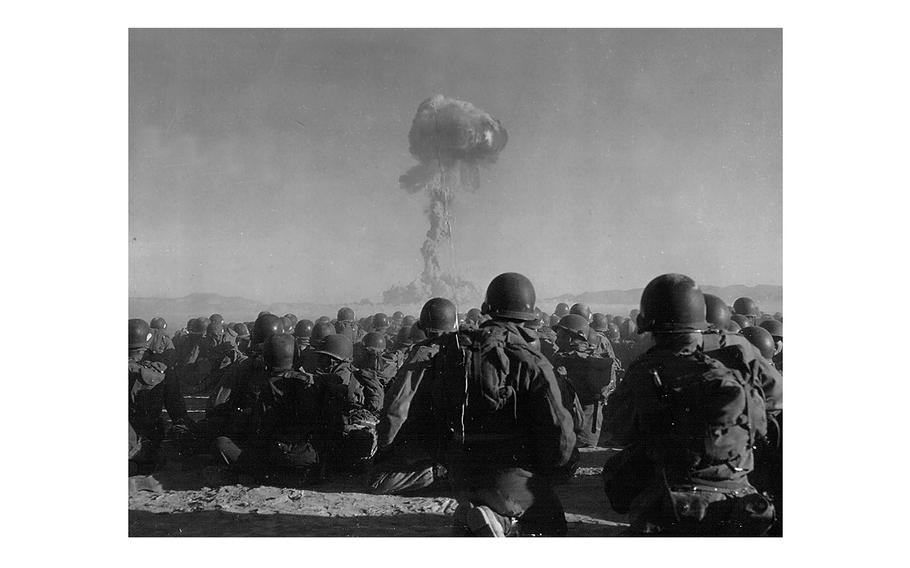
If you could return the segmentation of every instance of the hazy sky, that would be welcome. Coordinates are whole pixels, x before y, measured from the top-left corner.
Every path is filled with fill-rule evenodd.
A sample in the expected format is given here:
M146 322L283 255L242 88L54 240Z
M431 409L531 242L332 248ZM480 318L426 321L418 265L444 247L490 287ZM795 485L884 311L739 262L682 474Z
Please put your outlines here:
M419 102L436 93L471 102L501 120L510 136L497 164L482 172L480 191L456 196L456 268L482 289L498 272L519 271L532 278L540 298L567 292L641 287L660 272L683 272L708 285L782 283L782 133L781 32L777 30L138 30L130 32L129 212L130 296L180 296L194 292L213 292L270 302L289 301L340 302L379 297L389 285L410 283L422 270L420 250L427 228L425 195L409 195L398 187L398 177L417 162L408 153L407 133Z

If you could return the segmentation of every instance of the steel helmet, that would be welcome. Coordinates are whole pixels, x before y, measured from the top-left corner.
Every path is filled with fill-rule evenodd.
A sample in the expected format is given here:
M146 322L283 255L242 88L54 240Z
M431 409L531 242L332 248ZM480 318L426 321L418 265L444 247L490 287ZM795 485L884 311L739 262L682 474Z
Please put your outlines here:
M702 331L708 327L706 320L706 307L703 293L692 279L684 275L671 273L656 277L643 289L637 324L639 332L666 333L688 333Z
M344 307L338 310L336 320L340 322L343 321L354 321L355 317L355 313L350 307Z
M569 313L574 314L580 315L586 319L586 320L590 321L591 317L591 310L586 304L582 303L576 303L571 306Z
M132 349L143 347L145 347L151 338L150 328L148 324L144 319L128 319L128 334L129 348Z
M315 324L324 323L330 323L331 319L327 316L320 316L315 322Z
M310 337L310 343L315 346L326 337L336 333L333 324L326 322L316 323L313 328Z
M413 342L410 338L411 327L401 327L397 333L396 342L398 346L408 346L413 344Z
M537 318L534 310L536 299L536 295L531 281L526 277L517 273L503 273L493 279L487 289L484 303L481 309L482 313L495 317L506 318L525 321Z
M297 316L292 313L288 313L283 316L283 318L286 318L290 320L291 324L290 326L286 328L288 331L294 329L299 320L298 320Z
M295 341L292 335L284 333L278 333L270 336L266 339L263 345L263 358L266 366L273 371L290 370L293 366L295 347Z
M188 333L200 335L205 333L207 326L206 322L201 318L194 318L188 322L187 329Z
M293 335L298 338L306 338L311 337L314 327L314 323L309 320L305 319L298 321L294 328Z
M556 307L554 313L557 316L561 319L564 316L569 314L569 307L567 303L561 302Z
M468 322L479 322L481 318L482 314L479 308L472 308L468 310L468 311L464 319Z
M738 334L742 331L742 328L735 320L731 319L728 323L726 330L728 332Z
M428 337L426 333L417 324L409 328L409 338L412 343L417 343L426 340Z
M271 315L271 312L267 311L268 310L263 310L262 312L261 310L257 316L257 319L265 315Z
M387 344L385 336L383 334L376 332L370 332L365 335L362 340L362 344L365 348L383 351L386 349Z
M454 330L456 325L457 317L455 305L449 300L444 298L432 298L425 303L421 310L419 321L420 328L429 333L446 333Z
M224 323L224 320L222 315L217 313L211 314L208 318L210 322Z
M734 301L733 308L733 313L748 316L757 316L761 315L758 305L755 301L748 297L740 297Z
M712 324L718 329L722 330L726 328L732 314L726 303L718 296L710 294L704 294L706 307L706 318L708 323Z
M371 323L370 321L372 329L378 329L387 328L390 324L388 316L384 313L378 313L372 316Z
M159 329L164 330L167 328L167 324L164 318L160 317L153 317L150 323L150 327L154 329Z
M741 314L733 314L731 317L731 321L739 325L740 329L744 329L752 327L752 323L749 318Z
M253 345L261 344L269 337L275 334L280 334L284 333L283 323L280 318L272 314L266 314L257 318L252 331L251 342Z
M401 324L402 327L410 327L417 323L417 319L413 316L408 315L403 318Z
M558 329L567 333L572 336L587 340L589 332L589 325L586 318L578 314L570 314L562 317L558 325Z
M617 315L613 317L612 317L610 321L618 326L626 319L622 316Z
M209 323L206 329L206 336L221 337L224 333L223 325L218 322L213 321Z
M595 331L602 332L606 330L608 326L608 321L606 315L602 313L594 313L591 322L591 326Z
M399 311L395 311L392 316L392 320L399 323L404 316L403 312Z
M248 326L244 323L237 323L233 325L233 329L237 335L238 338L245 338L250 336L250 332Z
M612 322L611 321L608 325L606 332L606 336L612 341L617 341L621 338L620 329L618 325Z
M783 334L783 327L782 322L773 319L762 322L759 327L763 328L769 332L773 338L782 338Z
M742 335L748 339L761 353L762 357L769 360L774 356L776 349L774 340L770 333L764 328L755 326L751 326L742 331Z
M347 336L340 334L332 334L325 337L316 353L325 354L337 360L350 361L353 357L353 343Z

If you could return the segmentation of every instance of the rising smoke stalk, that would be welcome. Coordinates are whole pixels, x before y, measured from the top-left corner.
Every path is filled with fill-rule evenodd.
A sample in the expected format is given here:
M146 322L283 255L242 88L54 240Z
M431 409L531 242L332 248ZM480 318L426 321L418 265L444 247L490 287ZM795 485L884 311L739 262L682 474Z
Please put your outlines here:
M445 270L440 261L440 248L447 242L454 249L454 220L451 207L456 191L478 190L480 179L479 166L494 163L508 140L507 132L498 120L470 103L436 95L420 103L409 133L409 151L420 162L399 178L401 187L410 193L425 192L430 199L426 210L429 226L421 251L424 263L419 286L395 287L383 296L401 299L411 291L425 297L438 296L460 299L459 296L475 296L478 292L472 284Z

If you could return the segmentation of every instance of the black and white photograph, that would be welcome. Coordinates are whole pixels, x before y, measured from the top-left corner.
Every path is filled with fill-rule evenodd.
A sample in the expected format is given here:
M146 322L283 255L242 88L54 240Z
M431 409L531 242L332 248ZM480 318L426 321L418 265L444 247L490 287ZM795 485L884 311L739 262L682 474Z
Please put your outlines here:
M129 536L781 536L783 527L782 32L779 28L707 29L133 29L129 30Z

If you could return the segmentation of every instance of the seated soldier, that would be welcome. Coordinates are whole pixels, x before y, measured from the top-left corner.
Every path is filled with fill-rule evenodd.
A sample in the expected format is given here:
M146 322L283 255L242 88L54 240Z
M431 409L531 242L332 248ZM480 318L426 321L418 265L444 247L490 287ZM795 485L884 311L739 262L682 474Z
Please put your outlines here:
M314 442L319 429L320 401L319 393L312 376L292 369L294 353L294 337L288 334L273 334L264 342L262 353L265 372L231 390L228 406L231 410L220 436L216 438L214 443L217 454L229 465L241 472L255 476L259 482L279 476L296 486L319 473L319 461Z
M422 309L420 321L413 326L426 336L408 351L407 357L387 391L384 409L377 428L379 448L369 482L371 491L380 494L398 494L423 489L445 478L446 471L439 453L438 417L434 416L429 400L430 389L423 385L431 380L426 376L431 366L433 358L438 351L440 338L453 331L456 324L456 312L454 304L447 299L435 298L428 301Z
M327 466L336 471L349 472L364 469L376 450L376 409L382 406L382 391L371 384L367 389L362 385L352 364L353 344L345 334L331 334L324 338L316 352L318 356L314 377L322 397L321 436L318 449Z
M130 319L128 323L129 348L128 353L129 412L129 474L150 472L155 467L158 456L158 450L165 433L161 413L164 406L176 429L189 430L193 425L187 418L187 412L178 383L168 371L167 363L162 360L165 354L155 354L147 347L152 337L148 323L140 319Z
M582 406L584 417L582 428L577 437L578 447L596 447L600 437L602 424L600 418L601 410L605 401L615 387L615 365L613 359L599 356L589 340L589 324L583 316L576 314L570 314L561 319L557 333L557 344L558 350L554 356L553 363L557 377L562 377L571 384Z

